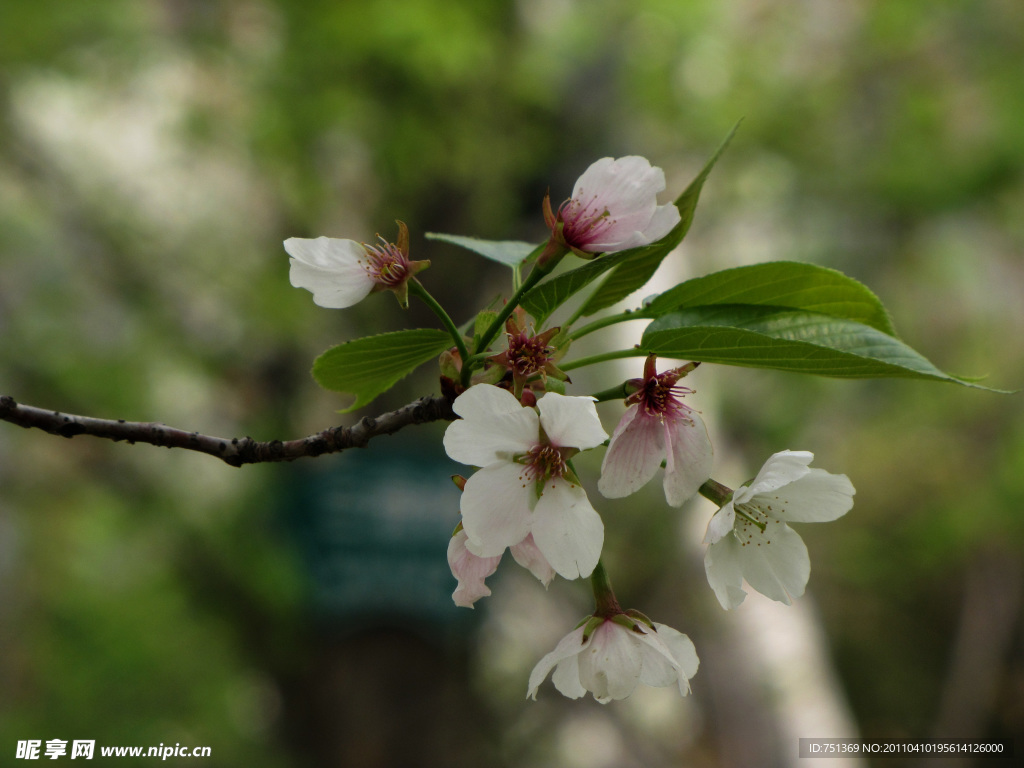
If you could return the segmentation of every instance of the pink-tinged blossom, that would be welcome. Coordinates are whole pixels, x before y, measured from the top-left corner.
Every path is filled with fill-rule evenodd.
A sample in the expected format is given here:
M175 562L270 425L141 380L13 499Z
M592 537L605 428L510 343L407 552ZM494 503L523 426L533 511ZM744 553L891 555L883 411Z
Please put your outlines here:
M664 173L660 168L654 167L643 157L629 156L618 159L603 158L592 164L577 181L570 199L561 204L556 215L552 212L549 198L544 201L545 218L556 240L579 255L588 256L599 253L614 252L649 244L667 235L681 220L679 212L675 204L657 205L657 196L666 186Z
M612 436L603 461L598 488L607 498L620 498L631 494L651 480L664 460L665 466L663 485L667 501L671 506L680 506L695 494L712 473L713 451L705 425L697 412L682 403L681 397L694 391L677 384L678 380L696 366L692 364L660 373L656 373L656 357L652 354L646 360L643 379L633 379L626 385L635 390L626 400L628 407Z
M593 398L564 396L549 392L539 399L537 408L525 407L509 392L489 384L476 384L454 400L453 409L461 418L447 428L443 441L448 455L456 461L481 468L468 479L460 503L468 550L479 557L492 557L525 540L530 533L537 548L556 573L568 579L589 575L597 564L603 542L603 523L567 462L574 454L597 446L607 438L596 412Z
M663 624L629 620L623 614L612 618L592 617L560 641L553 651L542 658L530 675L527 696L535 699L540 685L553 669L552 681L558 691L569 698L578 699L590 691L599 703L625 698L633 693L639 683L659 688L675 684L683 697L689 693L689 681L697 672L699 661L693 644L687 636Z
M485 584L485 580L497 570L502 556L478 557L467 549L466 544L468 537L464 529L460 527L449 542L447 553L448 562L453 575L459 583L452 596L454 603L461 607L473 608L476 601L491 594L490 588ZM556 574L534 543L532 535L528 534L522 542L510 548L513 558L522 566L528 569L546 588Z
M430 261L409 261L409 234L405 223L398 221L399 235L397 244L390 243L380 236L378 245L370 245L350 240L319 237L314 239L290 238L284 241L285 250L290 256L290 281L293 286L306 289L313 293L314 303L327 308L344 308L353 306L372 292L387 290L393 291L404 308L408 306L408 280L428 266Z
M809 467L814 455L808 452L782 451L769 458L751 483L736 490L729 501L720 508L708 525L705 541L709 545L705 557L705 567L708 580L722 606L727 609L739 606L747 595L741 586L745 579L750 587L772 599L790 605L793 598L803 595L810 573L809 555L802 539L787 523L826 522L839 518L852 508L855 490L848 478Z

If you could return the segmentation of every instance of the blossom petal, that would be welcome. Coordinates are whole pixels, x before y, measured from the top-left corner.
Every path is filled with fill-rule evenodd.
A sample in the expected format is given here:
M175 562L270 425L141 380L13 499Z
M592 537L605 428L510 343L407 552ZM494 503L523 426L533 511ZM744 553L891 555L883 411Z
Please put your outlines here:
M803 595L810 573L810 562L808 552L802 538L784 523L769 521L763 533L755 529L741 554L743 576L752 588L774 600L790 605L793 598Z
M805 451L790 451L786 450L772 455L764 464L754 480L747 486L742 487L735 492L733 501L740 504L759 494L772 492L793 482L807 474L810 470L808 466L813 459L813 454Z
M314 304L328 308L346 308L358 303L370 293L375 284L363 264L367 256L363 245L351 240L319 237L314 239L290 238L284 241L284 248L291 257L289 278L292 285L312 292Z
M705 570L709 583L723 608L730 609L738 607L745 599L746 593L742 588L743 574L743 565L741 561L741 544L734 534L730 534L709 546L705 554Z
M607 498L621 498L632 494L648 482L655 474L666 454L664 439L665 433L658 419L640 411L639 406L633 404L625 412L613 434L603 460L597 489Z
M678 661L674 657L670 649L664 641L659 632L641 626L641 630L647 630L640 633L635 632L633 636L638 642L642 665L641 669L640 682L653 687L664 687L678 682L681 671Z
M697 493L701 485L711 477L713 462L713 450L706 426L697 412L688 408L674 418L664 420L665 439L668 447L666 458L666 469L664 479L664 489L668 503L672 506L679 507Z
M640 679L642 666L638 642L632 635L631 631L611 621L605 621L592 633L590 646L579 654L579 675L581 684L592 693L597 702L605 703L613 699L622 699L633 693Z
M690 691L689 680L695 676L699 667L699 661L694 644L688 636L671 627L658 623L654 623L659 635L680 667L681 673L678 681L681 694L685 696Z
M450 539L447 551L447 559L453 575L458 581L458 585L452 596L456 606L473 608L473 604L482 597L488 596L492 593L483 581L495 572L501 559L500 555L486 558L482 558L470 553L466 547L467 535L465 530L461 530Z
M582 626L563 637L556 646L554 650L544 656L537 664L532 671L529 680L527 697L535 699L540 685L554 667L565 661L572 659L575 663L575 657L593 641L593 635L585 641L583 639L584 627ZM568 697L575 699L584 695L586 691L579 682L578 669L574 677L558 669L555 674L560 678L561 685L556 684L557 689Z
M471 553L480 557L491 557L501 555L505 548L520 543L530 531L530 504L533 492L533 483L523 478L523 467L513 463L500 462L479 470L467 480L460 502L464 529L468 537L467 547Z
M735 510L733 502L730 501L725 505L713 516L708 525L703 543L710 544L714 544L733 531L735 523Z
M510 548L510 552L517 563L528 570L546 587L550 584L555 575L555 571L546 560L534 541L532 534L528 534L522 542Z
M453 409L462 418L452 423L446 430L443 443L446 451L453 460L474 466L485 467L498 461L509 461L513 455L525 453L539 441L539 418L535 409L523 407L510 392L489 384L478 384L469 388L454 401Z
M807 474L778 491L780 505L772 504L772 515L789 522L825 522L832 521L842 516L852 508L855 489L846 475L837 475L813 467Z
M566 211L566 230L573 246L589 252L611 252L647 244L667 234L680 220L678 209L673 205L657 206L656 195L665 189L665 178L662 169L652 166L644 157L629 156L617 159L603 158L592 164L576 182L571 202ZM600 226L587 226L598 217L602 218Z
M565 396L549 391L539 399L537 406L540 412L540 423L552 444L559 447L573 447L582 450L593 448L603 443L608 437L602 426L596 410L594 398L589 397Z
M551 566L558 574L567 579L589 576L598 562L603 544L604 528L601 518L591 505L584 489L561 478L556 478L546 484L543 492L534 509L533 518L530 528L537 546Z

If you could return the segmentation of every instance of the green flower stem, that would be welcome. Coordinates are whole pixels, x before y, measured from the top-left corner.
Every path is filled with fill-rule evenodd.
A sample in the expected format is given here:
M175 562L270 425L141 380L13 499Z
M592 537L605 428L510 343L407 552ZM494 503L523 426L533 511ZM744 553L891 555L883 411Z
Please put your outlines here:
M553 258L543 265L535 266L495 318L487 329L481 336L474 352L480 353L486 350L500 331L506 321L516 308L525 293L536 285L544 277L551 272L560 260L561 256Z
M623 613L612 589L610 581L602 562L599 560L591 576L591 584L595 600L596 608L594 616L608 618Z
M698 492L703 496L721 507L728 503L732 498L734 491L712 479L709 479L699 487Z
M608 316L592 322L578 329L570 334L569 339L576 340L593 332L612 325L629 320L642 319L648 319L642 310L628 310L619 314ZM571 326L572 322L579 318L577 314L566 324Z
M590 395L598 402L602 402L614 400L625 399L630 393L626 389L626 382L622 383L609 389Z
M561 370L566 371L591 365L611 360L621 359L631 357L646 357L648 352L635 348L622 350L600 354L582 358L563 364L558 364Z
M464 365L469 358L469 353L461 334L448 314L437 301L417 279L413 278L408 283L411 293L419 297L434 313L441 321L453 339Z

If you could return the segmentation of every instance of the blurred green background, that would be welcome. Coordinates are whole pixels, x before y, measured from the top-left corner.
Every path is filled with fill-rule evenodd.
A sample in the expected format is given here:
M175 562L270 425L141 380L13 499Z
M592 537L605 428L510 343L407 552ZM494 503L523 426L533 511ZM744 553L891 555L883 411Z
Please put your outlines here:
M508 288L504 269L422 237L425 230L537 242L545 236L539 204L547 188L558 201L594 158L640 153L665 169L671 195L678 195L739 117L745 122L706 186L690 236L666 264L665 281L758 261L795 258L837 268L871 285L891 310L902 336L944 369L1012 389L1024 383L1024 5L1016 0L917 2L850 0L373 0L369 2L274 0L15 0L0 4L0 392L39 407L262 439L298 437L341 422L342 399L318 389L307 373L313 357L330 345L362 334L436 323L420 305L403 314L389 295L375 295L348 312L325 311L289 285L281 241L288 236L393 237L396 217L410 224L413 256L434 262L422 279L460 321ZM850 382L705 366L688 381L716 441L716 478L736 486L777 449L814 450L819 466L849 475L859 491L853 513L830 526L801 528L814 565L808 596L788 610L756 601L724 615L703 579L699 540L712 509L700 500L678 513L665 507L655 482L644 500L598 504L609 530L606 557L622 601L692 635L703 663L687 700L653 690L608 706L563 700L547 683L536 703L523 701L529 669L590 607L585 585L555 583L547 593L507 562L492 582L496 593L471 613L380 585L378 566L397 551L372 524L350 523L359 497L410 538L410 583L436 578L448 592L443 542L456 518L452 488L419 486L417 466L447 478L438 425L410 429L363 454L233 470L205 456L79 438L71 441L0 425L0 755L24 739L93 739L103 745L209 744L209 765L796 766L796 736L1015 738L1024 750L1024 425L1019 398L918 381ZM366 410L380 412L438 389L429 366ZM377 503L374 484L413 490ZM604 407L609 430L620 411Z

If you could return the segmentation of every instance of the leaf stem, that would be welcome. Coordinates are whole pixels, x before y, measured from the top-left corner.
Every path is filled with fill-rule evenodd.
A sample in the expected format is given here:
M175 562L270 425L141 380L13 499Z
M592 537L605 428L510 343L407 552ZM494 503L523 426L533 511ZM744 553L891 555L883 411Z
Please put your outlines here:
M620 350L591 356L582 358L559 365L561 370L566 371L591 365L611 360L621 359L631 357L645 357L649 354L645 351L634 347L626 350Z
M569 338L574 341L593 332L612 325L629 320L640 319L646 319L646 315L640 310L626 310L622 313L608 316L594 321L578 329L570 334ZM566 325L570 325L579 317L575 316Z
M417 279L413 278L409 283L410 291L421 299L441 321L452 338L464 364L469 358L469 353L464 340L453 321L440 304Z

